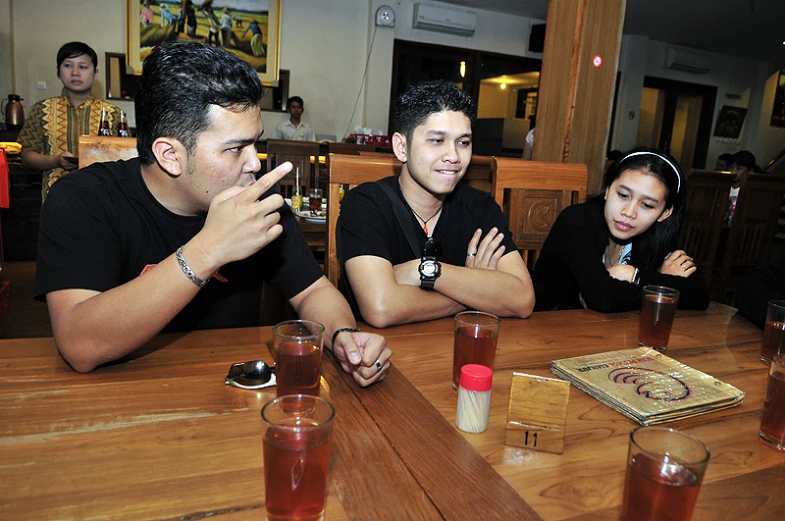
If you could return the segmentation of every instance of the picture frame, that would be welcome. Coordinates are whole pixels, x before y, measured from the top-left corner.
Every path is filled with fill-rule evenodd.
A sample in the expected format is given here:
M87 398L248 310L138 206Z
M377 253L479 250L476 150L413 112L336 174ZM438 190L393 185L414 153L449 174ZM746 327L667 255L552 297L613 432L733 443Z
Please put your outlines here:
M255 68L262 83L269 86L278 82L279 69L281 0L217 0L213 6L214 0L127 0L127 45L126 54L127 64L137 76L141 74L143 60L155 46L172 41L198 41L221 46L240 57ZM227 33L222 32L220 21L225 14L231 16L232 31ZM225 35L229 41L224 41Z
M775 89L770 125L778 127L785 127L785 68L779 71L777 83Z
M748 109L743 107L739 107L724 105L721 109L718 115L716 124L713 135L716 137L738 139L740 135Z

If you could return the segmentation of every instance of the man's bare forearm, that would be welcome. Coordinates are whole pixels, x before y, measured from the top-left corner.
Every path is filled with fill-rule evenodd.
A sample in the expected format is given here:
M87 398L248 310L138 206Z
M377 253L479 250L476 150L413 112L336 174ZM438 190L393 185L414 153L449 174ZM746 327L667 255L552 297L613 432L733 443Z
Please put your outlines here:
M460 303L469 308L483 311L501 316L526 318L532 313L534 305L534 294L532 285L530 281L524 281L512 274L498 270L489 270L460 267L449 265L442 265L442 275L436 280L435 289L444 295Z

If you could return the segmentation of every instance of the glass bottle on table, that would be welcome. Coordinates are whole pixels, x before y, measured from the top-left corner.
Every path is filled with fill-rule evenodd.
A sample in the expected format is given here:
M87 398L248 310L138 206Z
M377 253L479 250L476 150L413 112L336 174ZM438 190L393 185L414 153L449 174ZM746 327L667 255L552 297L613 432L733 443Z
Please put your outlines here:
M107 118L106 109L102 107L100 126L99 125L98 134L100 136L111 136L111 129Z
M118 126L118 137L130 137L129 129L128 126L126 113L122 110L120 110L120 118Z
M295 183L295 187L294 192L291 198L291 208L296 212L301 210L302 204L302 196L300 192L299 173L299 167L296 168Z

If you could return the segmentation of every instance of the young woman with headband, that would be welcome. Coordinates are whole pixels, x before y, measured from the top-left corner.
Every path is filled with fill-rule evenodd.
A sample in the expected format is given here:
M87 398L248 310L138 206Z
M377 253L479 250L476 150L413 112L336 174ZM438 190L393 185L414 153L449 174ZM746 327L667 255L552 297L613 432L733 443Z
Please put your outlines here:
M671 156L652 148L637 148L621 156L607 171L601 194L585 202L565 208L555 222L544 244L532 276L536 298L535 311L588 307L603 312L615 312L640 308L642 287L651 284L667 286L680 290L679 308L705 309L709 302L708 290L703 282L693 275L696 270L693 260L686 252L675 248L685 211L687 185L679 165Z

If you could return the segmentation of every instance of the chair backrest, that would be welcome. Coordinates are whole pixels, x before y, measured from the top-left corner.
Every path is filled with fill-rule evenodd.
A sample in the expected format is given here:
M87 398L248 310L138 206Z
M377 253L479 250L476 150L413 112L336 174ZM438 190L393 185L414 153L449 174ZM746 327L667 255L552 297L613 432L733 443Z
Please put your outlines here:
M477 155L472 155L470 164L462 181L475 188L493 194L493 182L494 176L492 166L493 157Z
M729 172L724 172L705 170L693 170L688 176L689 189L685 217L679 239L679 247L684 250L692 257L697 268L697 275L709 284L716 259L719 240L723 227L725 212L727 207L729 192L735 176Z
M355 143L335 142L328 142L328 153L333 154L356 155L362 152L376 152L378 148L374 145L368 144L363 144L359 145Z
M376 181L400 173L401 163L394 157L368 157L357 155L329 154L328 161L328 195L327 226L325 271L328 279L337 287L340 279L340 267L335 237L340 209L340 189L342 184L347 191L362 183Z
M319 143L314 141L300 141L267 139L267 162L266 167L268 172L286 161L290 161L294 167L293 172L299 168L300 191L302 196L307 196L310 188L319 188ZM285 197L290 197L294 192L295 174L288 174L278 184L280 193Z
M83 168L97 162L107 162L130 159L138 157L136 138L93 136L83 135L78 138L79 148L78 164L79 168Z
M734 290L736 281L747 271L768 258L773 244L785 190L785 176L768 174L746 174L742 179L719 275L719 295L713 295L725 300L728 293ZM715 292L717 287L716 281L711 281Z
M570 163L532 161L514 158L501 158L495 157L490 161L493 174L493 192L495 200L502 208L508 220L510 231L530 270L533 266L545 240L558 215L566 206L585 201L587 188L588 170L587 165Z

